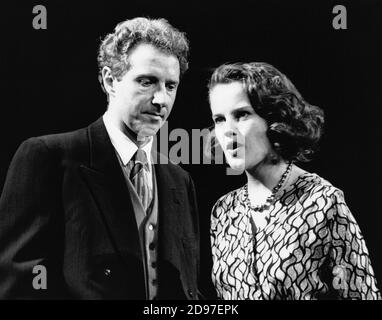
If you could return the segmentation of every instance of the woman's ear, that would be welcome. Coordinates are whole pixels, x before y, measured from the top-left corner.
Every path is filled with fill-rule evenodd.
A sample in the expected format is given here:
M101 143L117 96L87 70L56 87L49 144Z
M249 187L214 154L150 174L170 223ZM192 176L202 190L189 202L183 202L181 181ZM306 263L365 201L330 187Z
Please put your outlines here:
M268 154L268 161L272 164L274 165L279 163L281 159L280 154L279 156L280 144L277 142L276 142L272 144L272 146L273 150Z
M115 92L114 85L114 76L112 75L112 71L109 67L105 66L102 70L102 77L103 85L105 89L109 96L113 96Z
M267 135L272 149L268 155L267 158L268 158L268 162L272 164L277 164L280 160L280 156L281 146L279 141L280 135L278 131L277 130L277 123L272 123L268 128Z

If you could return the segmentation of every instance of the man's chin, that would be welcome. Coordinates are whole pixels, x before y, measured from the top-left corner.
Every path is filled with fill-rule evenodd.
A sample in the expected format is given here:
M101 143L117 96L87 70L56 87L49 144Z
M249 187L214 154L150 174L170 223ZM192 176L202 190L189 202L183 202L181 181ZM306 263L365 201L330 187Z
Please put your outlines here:
M160 128L160 126L146 126L148 127L144 127L140 128L138 134L137 132L137 136L138 140L143 140L147 138L148 137L155 136L159 130Z

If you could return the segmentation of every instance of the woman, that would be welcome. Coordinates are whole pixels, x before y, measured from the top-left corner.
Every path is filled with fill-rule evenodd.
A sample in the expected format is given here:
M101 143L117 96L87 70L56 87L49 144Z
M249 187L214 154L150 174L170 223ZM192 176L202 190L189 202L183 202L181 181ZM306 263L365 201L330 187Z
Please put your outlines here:
M271 65L264 63L238 63L219 66L214 72L209 84L209 96L216 137L231 168L245 171L248 184L225 195L218 200L212 210L211 235L213 262L212 277L219 299L381 299L364 241L357 223L346 205L343 192L316 174L307 172L294 163L309 160L321 135L324 120L322 110L307 103L287 77Z

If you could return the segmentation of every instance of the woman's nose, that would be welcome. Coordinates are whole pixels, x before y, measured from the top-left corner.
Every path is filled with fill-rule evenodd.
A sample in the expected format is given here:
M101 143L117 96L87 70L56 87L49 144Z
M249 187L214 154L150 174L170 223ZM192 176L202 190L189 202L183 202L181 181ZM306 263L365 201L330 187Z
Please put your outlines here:
M225 123L224 130L224 134L226 137L230 137L238 135L237 134L237 129L235 124L233 120L227 119Z

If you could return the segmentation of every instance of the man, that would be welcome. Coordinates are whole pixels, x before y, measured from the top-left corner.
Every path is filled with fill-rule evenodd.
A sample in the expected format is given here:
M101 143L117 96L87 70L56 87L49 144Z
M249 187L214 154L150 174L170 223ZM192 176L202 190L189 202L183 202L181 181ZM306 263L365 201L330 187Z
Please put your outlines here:
M10 166L0 201L0 297L8 299L18 298L79 299L197 299L197 288L199 256L199 239L198 216L193 183L189 175L179 167L151 154L153 137L167 119L174 103L180 77L187 69L188 42L183 34L174 28L164 19L154 20L137 18L118 24L114 33L107 35L101 44L98 59L101 83L108 97L108 106L106 114L88 127L74 132L28 139L19 148Z

